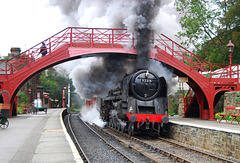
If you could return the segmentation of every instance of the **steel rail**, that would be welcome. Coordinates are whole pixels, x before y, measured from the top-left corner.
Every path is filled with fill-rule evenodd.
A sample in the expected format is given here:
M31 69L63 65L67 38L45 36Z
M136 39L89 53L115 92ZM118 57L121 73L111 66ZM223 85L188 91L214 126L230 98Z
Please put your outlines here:
M144 145L145 146L149 148L157 151L164 154L165 155L175 159L182 162L192 162L176 155L172 154L171 153L158 148L154 147L151 145L146 143L141 140L134 137L132 137L127 134L121 132L115 129L116 128L108 127L111 129L115 131L119 134L123 135L124 137L129 138L134 141ZM190 150L200 154L205 155L212 158L217 159L219 161L225 162L228 163L235 163L235 161L229 160L219 156L216 156L212 154L202 151L200 151L196 149L188 147L185 146L175 142L173 142L163 138L157 138L160 140L168 143L172 145L173 145L186 149L186 150Z
M116 148L112 145L105 139L90 127L88 124L81 120L81 118L79 114L79 118L83 123L84 124L95 134L101 139L109 146L114 150L120 154L126 159L130 162L135 163L135 161L134 161L123 153Z
M141 140L134 137L130 136L129 135L117 130L117 129L111 127L107 127L114 131L118 134L139 144L140 145L144 146L146 148L159 153L172 160L177 161L184 163L190 163L192 162L188 160L176 155L158 148L154 147L153 146L142 141ZM95 126L96 128L102 131L118 140L122 142L123 143L125 142L123 141L122 141L116 136L103 130L103 129L96 125ZM145 154L140 151L137 151L140 153L151 160L157 162L154 158L150 158L149 156ZM134 149L134 147L130 145L128 146ZM163 157L162 159L164 159Z
M80 150L79 153L85 163L90 163L89 159L88 158L84 152L84 151L81 147L75 135L75 134L72 129L70 119L71 114L68 114L67 121L68 119L68 126L73 138L74 142L76 146L76 148Z
M203 155L207 155L206 156L214 158L218 160L218 161L222 161L228 163L235 163L235 162L224 158L219 156L217 156L207 152L201 151L198 150L190 147L187 147L179 143L168 140L164 138L159 138L157 139L168 143L172 145L173 145L189 150L193 151L197 153L199 153Z
M140 144L144 146L149 149L153 150L162 154L165 156L170 157L168 158L172 159L176 161L179 161L185 163L191 163L191 161L176 155L165 150L158 148L155 147L151 145L146 143L147 142L141 141L141 140L134 137L130 136L127 134L123 133L119 131L114 128L110 127L113 130L117 132L122 134L123 136L132 140L135 142Z

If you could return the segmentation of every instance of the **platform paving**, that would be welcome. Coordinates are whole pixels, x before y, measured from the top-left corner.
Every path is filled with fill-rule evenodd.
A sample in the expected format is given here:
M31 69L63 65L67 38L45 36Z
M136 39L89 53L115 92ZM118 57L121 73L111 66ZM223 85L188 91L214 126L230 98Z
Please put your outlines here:
M192 126L202 128L210 129L214 130L227 132L240 134L240 124L234 123L235 124L226 123L226 121L225 120L220 123L218 121L214 120L204 120L197 118L184 118L180 116L170 116L169 121L176 124L183 125Z
M63 109L48 109L48 114L45 114L45 112L38 112L38 114L27 114L19 115L15 117L8 119L10 123L8 128L4 130L0 128L0 146L1 150L0 155L0 162L3 163L10 163L8 162L17 163L26 163L30 162L34 163L57 162L62 162L66 163L71 162L82 162L82 161L76 150L61 121L60 114Z

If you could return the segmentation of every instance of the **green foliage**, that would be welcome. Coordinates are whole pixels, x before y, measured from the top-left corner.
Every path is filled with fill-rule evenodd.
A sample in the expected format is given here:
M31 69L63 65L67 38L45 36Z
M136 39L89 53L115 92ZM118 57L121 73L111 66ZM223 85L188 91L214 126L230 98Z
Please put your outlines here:
M68 80L68 75L66 71L63 69L59 69L58 67L58 71L62 71L60 73L55 70L55 68L50 68L44 72L41 73L40 80L40 84L43 88L43 91L46 92L50 93L50 97L53 99L57 99L58 101L59 106L62 107L62 101L63 91L63 87L67 87L69 82L70 82L71 92L71 103L78 103L73 101L74 98L73 97L74 88L72 84L72 80L71 82L69 78ZM67 93L68 93L66 89L65 91L66 103L67 101ZM75 107L77 107L76 104Z
M235 97L236 101L240 102L240 97L239 99L240 93L237 93L237 96Z
M72 107L70 107L69 110L71 112L76 112L74 113L79 112L80 112L80 109Z
M177 114L178 110L178 107L179 103L177 102L175 102L175 98L171 98L171 100L170 100L172 105L170 109L168 110L168 114L172 116Z
M8 60L9 57L8 56L4 56L3 59L4 60Z
M178 32L178 38L186 38L182 44L189 46L194 46L197 55L201 58L211 63L229 63L229 55L228 50L226 46L231 39L235 45L232 61L233 64L238 64L240 59L239 51L240 49L240 9L240 0L226 0L222 1L208 0L175 0L175 6L181 17L180 21L183 31Z
M17 112L18 114L22 114L23 112L23 108L18 106L17 108Z
M216 113L215 115L215 119L216 119L220 120L222 116L218 115L221 114L226 114L223 112L219 113ZM233 117L229 115L230 116L226 116L224 117L228 120L226 121L232 121ZM238 121L240 121L240 117L237 117ZM229 112L228 114L230 114ZM223 120L224 120L224 119L223 118ZM234 119L234 121L235 121L235 120Z
M24 105L28 105L28 101L29 103L27 93L20 91L18 93L18 98L20 99L20 103L18 103L18 106Z
M214 9L209 9L208 5L212 3L211 0L192 0L188 1L184 0L176 0L175 3L176 10L180 13L181 16L180 21L183 31L178 32L178 37L186 37L189 39L184 42L181 42L186 45L188 45L186 46L192 45L198 50L204 41L211 39L215 36L214 30L217 26L216 27L216 22L218 22L218 18L220 14L220 12L219 12Z

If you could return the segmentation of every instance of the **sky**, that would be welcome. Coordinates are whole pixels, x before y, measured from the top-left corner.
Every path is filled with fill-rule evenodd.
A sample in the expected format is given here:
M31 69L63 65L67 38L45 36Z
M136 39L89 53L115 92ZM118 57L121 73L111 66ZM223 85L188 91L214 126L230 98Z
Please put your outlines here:
M131 21L131 13L125 12L130 9L132 1L124 0L120 1L116 0L99 0L95 1L85 0L16 0L2 0L0 3L0 56L6 56L10 51L11 47L21 47L22 52L41 42L69 26L77 26L94 28L97 27L115 27L119 25L116 20L121 20L126 27ZM165 34L176 41L177 41L175 34L181 29L178 20L178 16L173 8L173 0L164 0L162 3L161 12L157 15L155 23L153 25L157 32Z
M22 52L41 42L43 40L64 29L64 26L62 22L62 15L58 7L50 6L48 0L8 0L6 1L0 1L0 56L6 56L10 51L11 47L21 47Z

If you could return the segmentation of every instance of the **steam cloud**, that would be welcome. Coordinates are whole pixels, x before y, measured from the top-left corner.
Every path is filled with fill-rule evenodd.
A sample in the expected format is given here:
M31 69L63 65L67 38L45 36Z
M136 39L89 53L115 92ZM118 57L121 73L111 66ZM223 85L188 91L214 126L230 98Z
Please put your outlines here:
M94 1L84 0L64 0L60 1L56 0L49 0L50 4L54 6L58 6L65 17L64 21L65 21L71 26L91 27L92 28L102 27L111 28L127 28L130 32L134 34L135 39L137 40L134 45L138 53L137 63L134 63L128 59L123 58L116 55L112 57L91 58L81 59L79 66L75 67L71 73L70 77L73 79L73 83L76 89L76 92L83 98L90 99L97 96L103 97L106 96L108 91L114 88L127 72L128 73L132 72L136 69L153 67L152 63L149 62L150 58L149 54L151 47L150 43L153 31L168 30L171 26L176 31L177 25L173 23L177 18L174 14L174 11L168 8L168 5L173 3L173 0L165 0L160 3L160 0L101 0ZM172 12L169 20L173 18L170 23L166 23L160 13L160 8ZM172 36L173 31L168 35ZM167 25L170 24L170 26L163 27ZM167 72L165 68L163 72ZM167 74L171 77L171 74Z
M84 107L82 108L80 112L81 114L81 119L86 122L87 122L92 125L92 124L96 124L101 127L105 127L103 126L107 123L105 122L104 122L99 118L100 116L100 114L98 110L96 109L100 107L96 105L94 105L94 106L90 108Z
M115 88L119 81L123 78L125 74L130 73L133 71L133 67L131 63L132 61L123 57L119 56L109 56L105 57L80 59L83 61L71 72L70 76L73 80L73 83L76 89L76 92L83 98L90 100L94 97L98 96L99 97L105 97L110 90L114 88Z
M93 17L89 16L87 17L96 21L96 22L101 21L101 27L105 24L109 24L109 26L107 27L128 28L129 31L134 33L136 41L135 46L138 54L136 66L138 70L139 69L148 68L149 64L150 56L150 39L152 35L153 31L152 25L154 18L158 15L160 8L160 0L124 0L120 1L116 0L99 0L94 2L83 0L65 0L61 1L55 0L50 0L50 5L58 6L61 10L62 14L66 16L67 19L71 25L79 25L77 13L87 13ZM89 20L83 16L82 19L88 22ZM107 22L103 21L106 17L108 17ZM94 25L88 24L90 27L94 27Z

